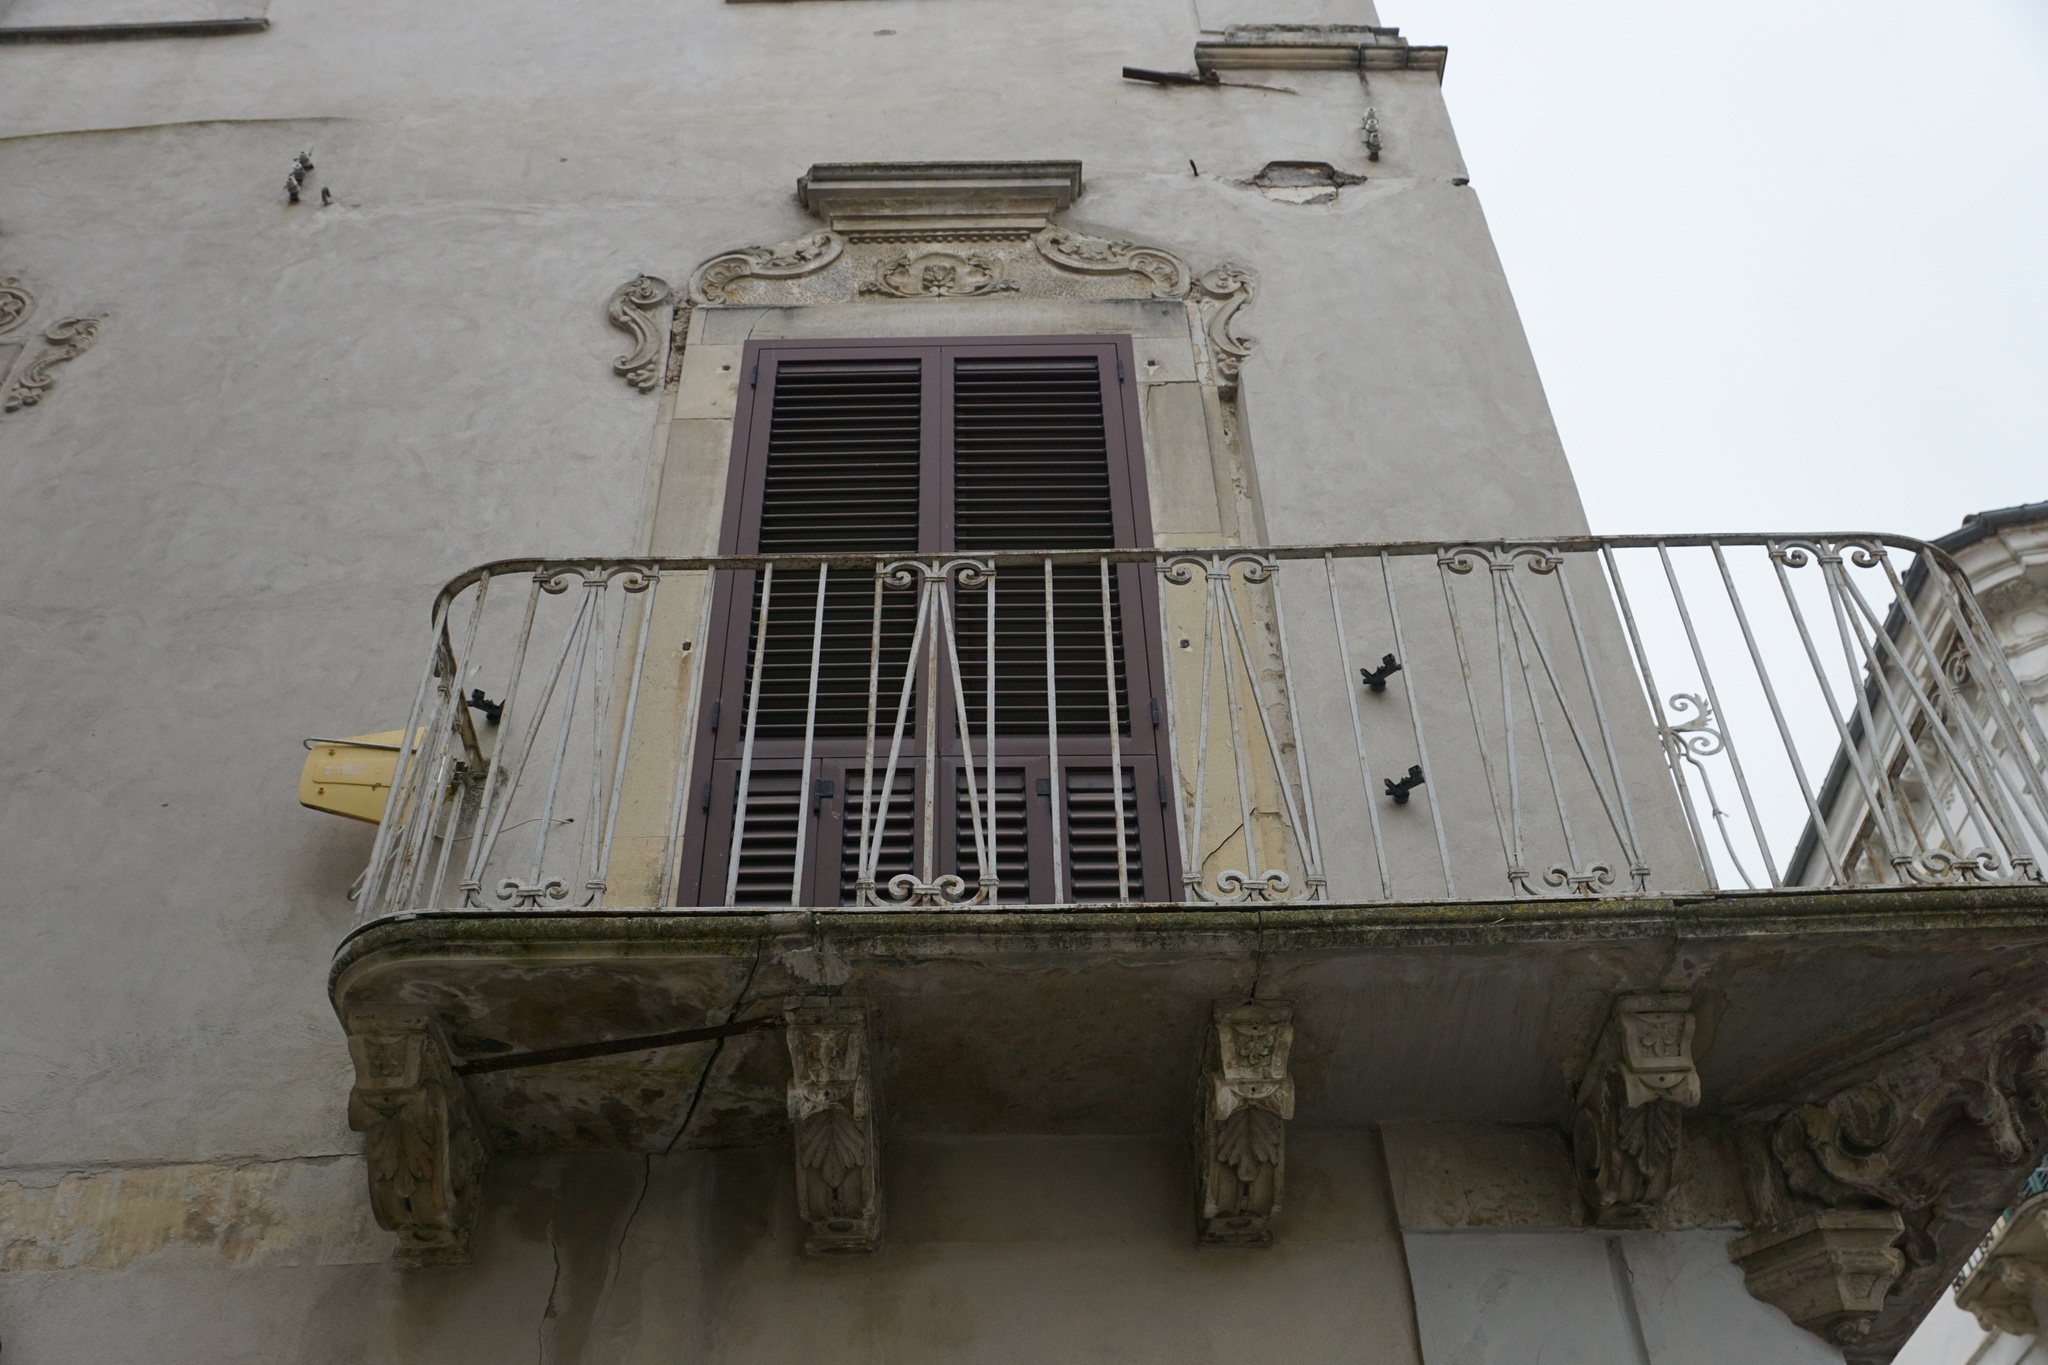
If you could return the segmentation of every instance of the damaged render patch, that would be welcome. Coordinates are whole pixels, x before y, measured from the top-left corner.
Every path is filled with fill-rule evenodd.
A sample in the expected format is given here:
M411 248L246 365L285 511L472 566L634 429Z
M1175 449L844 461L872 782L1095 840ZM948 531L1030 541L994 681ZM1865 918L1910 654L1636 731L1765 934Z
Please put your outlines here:
M1344 172L1326 162L1314 161L1272 161L1246 183L1274 201L1298 204L1326 203L1334 201L1343 187L1364 183L1368 177Z
M368 1204L364 1165L358 1156L331 1156L241 1163L196 1163L65 1172L46 1182L38 1175L20 1174L0 1179L0 1269L13 1272L121 1268L143 1263L199 1268L383 1263L389 1259L393 1236L376 1228Z

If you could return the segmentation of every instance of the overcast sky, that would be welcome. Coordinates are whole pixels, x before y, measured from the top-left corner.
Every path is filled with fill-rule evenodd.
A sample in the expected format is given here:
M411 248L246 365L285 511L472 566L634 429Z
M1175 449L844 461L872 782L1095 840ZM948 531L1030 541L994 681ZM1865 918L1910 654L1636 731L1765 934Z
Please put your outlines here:
M1596 531L1862 528L1935 536L1972 511L2048 498L2048 0L1955 0L1912 7L1894 0L1786 0L1778 5L1684 6L1659 0L1380 0L1380 16L1415 42L1449 44L1446 95Z

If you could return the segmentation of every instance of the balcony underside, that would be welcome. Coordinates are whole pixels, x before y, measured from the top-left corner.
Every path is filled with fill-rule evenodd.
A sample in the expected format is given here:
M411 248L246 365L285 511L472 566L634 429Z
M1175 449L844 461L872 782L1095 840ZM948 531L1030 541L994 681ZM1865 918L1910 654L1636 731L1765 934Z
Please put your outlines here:
M398 1009L434 1015L462 1061L661 1032L778 1012L786 995L831 992L866 998L876 1012L877 1082L893 1132L1127 1134L1178 1132L1187 1122L1210 1003L1256 995L1293 1000L1299 1126L1332 1131L1409 1118L1568 1125L1573 1089L1617 992L1690 989L1696 1002L1703 1116L1789 1102L1838 1066L1999 1001L2037 997L2048 980L2048 890L2034 886L1611 900L1208 910L1179 907L1041 912L656 911L510 914L439 911L372 922L342 944L330 980L339 1015ZM695 1044L471 1076L468 1082L493 1147L504 1152L664 1148L674 1134L714 1043ZM691 1146L768 1140L785 1131L788 1058L774 1032L724 1039L690 1129Z

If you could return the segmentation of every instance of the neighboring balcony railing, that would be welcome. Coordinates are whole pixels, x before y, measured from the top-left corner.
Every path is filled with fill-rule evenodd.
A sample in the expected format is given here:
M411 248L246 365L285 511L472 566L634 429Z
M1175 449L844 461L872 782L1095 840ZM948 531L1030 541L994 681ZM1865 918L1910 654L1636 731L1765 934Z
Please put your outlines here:
M2048 739L1963 577L1939 549L1894 536L1727 535L1198 549L502 562L460 575L434 603L432 649L358 901L365 917L428 909L1412 902L2039 881L2048 839Z

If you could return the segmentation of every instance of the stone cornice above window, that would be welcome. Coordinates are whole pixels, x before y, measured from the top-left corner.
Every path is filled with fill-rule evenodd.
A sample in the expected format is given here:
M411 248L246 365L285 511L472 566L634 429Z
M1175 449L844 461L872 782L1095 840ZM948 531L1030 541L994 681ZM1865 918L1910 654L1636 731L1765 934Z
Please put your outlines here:
M798 196L804 207L825 221L829 228L854 240L931 240L966 239L1000 234L1024 237L1047 227L1052 216L1070 206L1082 190L1082 167L1079 161L986 162L836 163L814 165L798 182Z
M1440 81L1447 57L1447 46L1413 46L1396 28L1379 26L1262 24L1228 26L1221 34L1207 33L1196 46L1196 65L1204 73L1227 70L1316 69L1371 71L1412 70L1435 71Z
M10 4L0 4L0 43L79 42L175 37L204 37L263 31L270 25L267 16L268 0L15 0Z

